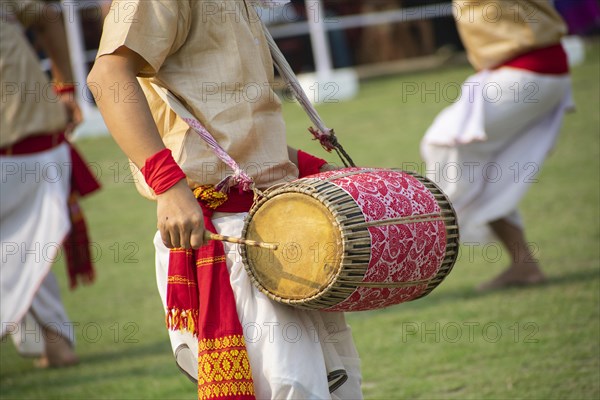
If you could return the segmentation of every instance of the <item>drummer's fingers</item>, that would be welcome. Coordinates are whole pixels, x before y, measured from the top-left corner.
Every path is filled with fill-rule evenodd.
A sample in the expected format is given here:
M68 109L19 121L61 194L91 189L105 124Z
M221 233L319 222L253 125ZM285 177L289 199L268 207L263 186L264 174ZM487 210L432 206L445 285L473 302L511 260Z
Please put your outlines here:
M338 166L329 163L325 163L320 167L319 172L323 172L332 171L340 169Z
M159 226L159 229L162 241L164 245L168 248L173 248L173 244L172 243L170 234L168 230L163 226Z
M174 249L182 247L181 245L181 241L179 232L177 231L170 231L170 235L172 247L170 248L174 248Z
M178 227L171 226L168 230L169 231L169 235L171 242L171 248L178 248L182 247L181 240L181 235L180 230L176 228Z
M186 249L190 249L191 247L191 239L190 241L191 234L191 230L189 229L182 228L179 232L179 239L180 237L179 247Z
M203 224L201 226L197 226L191 233L190 238L191 247L194 249L198 249L200 247L205 244L204 233L205 235L205 230Z
M167 248L179 248L181 245L181 237L180 233L182 229L180 227L178 223L172 218L167 218L159 222L158 226L163 242Z

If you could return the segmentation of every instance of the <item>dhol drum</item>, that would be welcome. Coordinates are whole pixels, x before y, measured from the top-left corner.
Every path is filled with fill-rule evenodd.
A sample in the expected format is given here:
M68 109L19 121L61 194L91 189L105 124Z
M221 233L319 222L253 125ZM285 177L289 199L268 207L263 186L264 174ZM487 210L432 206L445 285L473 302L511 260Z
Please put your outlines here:
M275 251L246 246L241 246L243 262L255 286L273 300L300 308L329 311L356 311L378 309L423 297L431 292L450 272L457 258L459 233L455 213L448 199L434 183L414 173L387 169L348 168L319 174L304 178L267 190L251 209L246 220L243 235L247 239L278 243L280 247Z

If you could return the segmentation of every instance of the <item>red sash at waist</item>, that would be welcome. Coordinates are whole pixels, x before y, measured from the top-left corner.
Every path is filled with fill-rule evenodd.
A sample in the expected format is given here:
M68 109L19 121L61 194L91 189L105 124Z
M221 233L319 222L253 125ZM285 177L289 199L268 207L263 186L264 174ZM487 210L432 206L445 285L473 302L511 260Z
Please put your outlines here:
M542 74L559 75L565 74L569 72L569 68L567 56L561 44L557 44L547 47L533 50L524 54L518 56L500 65L495 68L508 67L522 69Z
M254 198L254 193L251 191L239 191L237 187L233 187L227 194L227 200L221 205L214 209L214 212L235 213L248 212L251 208L253 204Z
M65 141L66 139L63 131L37 134L26 137L13 144L0 148L0 155L4 156L32 154L52 149Z

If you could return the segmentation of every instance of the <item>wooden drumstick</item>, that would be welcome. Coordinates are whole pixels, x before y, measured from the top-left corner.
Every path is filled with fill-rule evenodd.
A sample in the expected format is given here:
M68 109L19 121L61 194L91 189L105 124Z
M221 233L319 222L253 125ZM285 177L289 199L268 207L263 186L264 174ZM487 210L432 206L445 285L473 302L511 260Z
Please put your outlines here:
M204 235L204 240L212 240L223 241L231 243L240 244L244 244L249 246L258 247L270 250L277 250L278 246L277 244L261 242L234 237L216 234L205 230Z

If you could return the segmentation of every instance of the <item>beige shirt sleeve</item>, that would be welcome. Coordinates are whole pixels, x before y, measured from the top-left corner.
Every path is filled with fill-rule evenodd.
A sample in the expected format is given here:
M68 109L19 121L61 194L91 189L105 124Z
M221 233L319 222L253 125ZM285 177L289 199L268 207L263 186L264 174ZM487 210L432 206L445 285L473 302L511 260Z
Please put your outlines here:
M139 54L149 65L142 70L141 76L151 76L156 74L168 56L176 52L186 39L189 28L189 3L184 1L162 0L114 0L111 9L105 20L102 37L98 52L97 57L112 53L120 47L124 46Z

